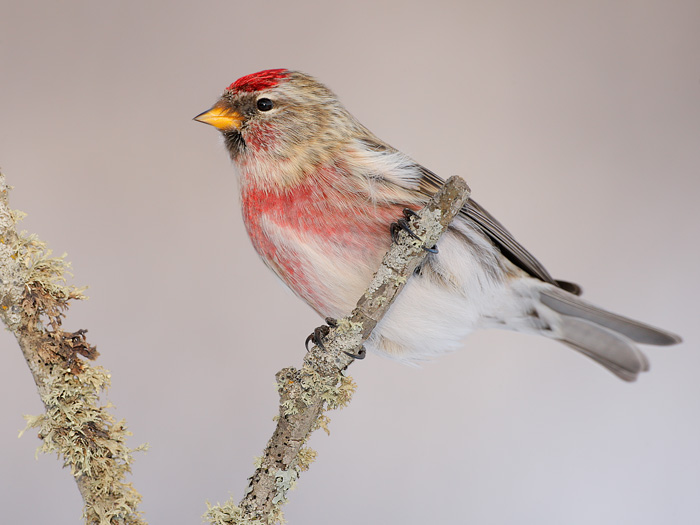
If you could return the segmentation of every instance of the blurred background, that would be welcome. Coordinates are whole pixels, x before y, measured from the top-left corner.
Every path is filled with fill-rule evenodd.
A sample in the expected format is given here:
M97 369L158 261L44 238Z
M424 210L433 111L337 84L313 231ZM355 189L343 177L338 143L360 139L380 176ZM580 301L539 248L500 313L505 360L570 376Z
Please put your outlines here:
M263 69L284 67L308 72L329 85L365 126L442 176L462 175L476 196L556 277L581 283L588 300L683 335L683 346L646 349L653 368L634 384L626 384L589 360L552 341L503 332L474 333L459 352L415 369L372 356L350 368L359 388L349 408L332 415L330 438L320 431L311 440L319 459L302 477L285 510L289 523L647 524L700 522L700 369L698 312L700 237L700 2L689 1L499 1L211 2L2 1L0 17L0 167L14 189L10 203L29 214L21 227L37 234L73 263L76 285L88 284L90 301L71 307L65 329L87 328L114 380L107 397L133 432L132 446L148 441L151 450L137 456L131 480L144 497L142 508L149 523L199 523L206 503L242 497L246 480L272 431L277 399L273 376L281 367L301 364L304 339L321 320L281 286L254 253L241 224L235 174L216 130L192 121L237 77ZM17 440L25 415L43 411L29 372L12 336L0 334L0 505L5 523L78 524L82 502L69 472L52 456L33 457L39 443L33 431Z

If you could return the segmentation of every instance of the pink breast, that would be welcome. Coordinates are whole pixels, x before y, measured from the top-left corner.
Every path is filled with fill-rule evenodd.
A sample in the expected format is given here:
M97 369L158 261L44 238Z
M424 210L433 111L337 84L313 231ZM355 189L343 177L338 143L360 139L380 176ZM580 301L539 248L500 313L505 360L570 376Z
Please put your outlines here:
M374 203L357 191L351 192L343 180L332 183L330 177L325 177L321 184L309 178L299 185L276 192L250 184L245 185L242 195L242 208L244 221L249 235L257 252L288 286L308 302L322 315L330 315L334 311L332 283L324 283L314 274L313 265L303 259L303 251L295 248L312 239L318 244L327 245L329 256L358 261L358 267L375 269L390 243L389 224L401 216L402 206L397 204L381 205ZM281 235L285 243L278 241Z

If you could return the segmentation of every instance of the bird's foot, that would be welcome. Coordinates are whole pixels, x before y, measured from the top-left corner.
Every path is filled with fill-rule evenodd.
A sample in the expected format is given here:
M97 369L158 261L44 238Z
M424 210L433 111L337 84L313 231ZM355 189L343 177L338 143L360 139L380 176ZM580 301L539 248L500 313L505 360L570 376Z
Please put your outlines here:
M391 236L393 243L397 242L398 231L404 231L411 237L417 240L422 240L411 228L409 223L410 217L420 218L420 216L414 211L409 208L404 208L403 213L404 217L397 220L397 222L391 224L390 227ZM429 248L424 246L423 249L428 252L433 254L437 254L438 250L436 246Z
M330 317L326 317L325 320L326 324L316 328L307 338L305 342L306 351L310 351L308 346L310 342L319 347L321 350L326 351L326 349L323 340L330 332L331 328L336 328L338 325L337 319ZM360 360L366 358L366 350L364 346L362 346L357 354L344 351L342 352L354 359Z
M412 230L408 222L411 217L420 217L414 211L407 208L403 209L403 217L399 219L395 222L390 225L390 229L392 240L393 242L397 242L398 236L398 232L403 230L411 237L417 240L421 240L419 236Z
M331 317L326 317L324 320L326 324L316 328L313 333L308 336L305 342L305 347L308 352L309 350L308 344L311 342L315 345L325 351L326 349L324 345L323 340L329 333L331 328L337 327L338 323L336 319Z
M326 325L322 325L319 327L315 328L313 332L306 338L305 343L305 347L308 352L309 350L309 342L311 342L325 352L326 349L323 340L330 332L330 327Z

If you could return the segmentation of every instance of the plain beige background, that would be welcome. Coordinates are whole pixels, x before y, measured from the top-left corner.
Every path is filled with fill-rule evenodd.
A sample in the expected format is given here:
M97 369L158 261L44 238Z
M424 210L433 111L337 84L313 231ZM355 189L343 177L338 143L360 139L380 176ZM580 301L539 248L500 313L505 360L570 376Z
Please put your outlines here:
M89 284L90 302L72 307L65 328L87 328L114 380L108 397L134 433L132 445L149 442L152 450L137 457L132 480L144 496L143 508L150 523L199 523L207 501L239 497L274 424L274 372L302 360L304 337L320 322L310 309L282 289L254 253L242 228L234 174L216 131L192 121L237 77L266 68L289 67L313 74L333 88L352 112L384 139L442 175L464 175L479 200L557 276L581 283L589 300L684 335L682 347L647 349L653 368L635 384L625 384L594 363L551 341L502 332L477 333L466 341L463 350L415 370L372 356L351 368L359 388L351 407L332 416L331 436L314 435L319 460L303 476L285 511L291 524L692 524L700 522L700 400L698 343L700 139L700 2L688 1L595 1L267 2L2 1L0 15L0 166L13 186L12 205L30 214L23 224L72 260L77 284ZM31 377L11 336L0 336L0 506L3 523L68 525L80 522L81 500L70 476L52 456L33 459L38 440L31 434L17 440L23 414L42 411Z

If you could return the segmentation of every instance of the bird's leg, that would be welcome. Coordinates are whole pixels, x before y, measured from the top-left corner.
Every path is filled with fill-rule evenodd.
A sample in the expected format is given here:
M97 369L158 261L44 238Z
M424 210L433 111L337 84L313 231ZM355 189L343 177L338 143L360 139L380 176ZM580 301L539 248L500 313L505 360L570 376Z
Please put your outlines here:
M404 217L397 220L397 222L391 224L390 229L392 241L395 243L397 239L398 232L402 230L406 232L411 237L417 240L421 240L420 238L410 227L409 221L411 217L420 218L420 216L414 211L409 208L404 208L403 213ZM429 248L424 246L423 249L428 252L434 254L438 253L438 250L436 246Z

